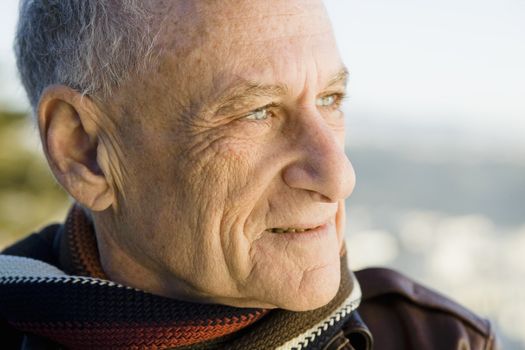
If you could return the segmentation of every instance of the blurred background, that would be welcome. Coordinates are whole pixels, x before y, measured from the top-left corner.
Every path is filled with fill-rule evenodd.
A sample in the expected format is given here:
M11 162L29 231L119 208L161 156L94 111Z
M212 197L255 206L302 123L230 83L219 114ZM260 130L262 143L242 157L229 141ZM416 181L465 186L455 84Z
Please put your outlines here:
M350 97L345 107L348 123L347 152L357 172L357 187L348 203L347 239L351 266L357 269L367 266L386 266L401 270L415 279L441 291L494 322L505 349L525 349L525 0L366 0L326 0L342 54L350 71ZM3 0L0 7L0 248L52 221L61 221L68 206L68 199L51 177L42 154L37 131L31 122L29 105L17 77L12 47L18 0Z

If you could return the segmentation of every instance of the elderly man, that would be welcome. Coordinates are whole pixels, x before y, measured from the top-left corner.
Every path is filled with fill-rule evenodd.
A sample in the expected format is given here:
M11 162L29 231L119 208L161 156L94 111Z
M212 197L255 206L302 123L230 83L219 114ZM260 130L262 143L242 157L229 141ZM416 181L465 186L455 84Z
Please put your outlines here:
M19 72L34 110L45 154L55 178L76 202L63 225L52 225L5 250L0 259L0 300L2 348L45 349L372 349L441 349L493 349L495 340L488 323L452 302L390 270L370 269L353 273L346 268L344 200L351 194L355 181L353 169L344 152L344 120L341 108L348 72L340 58L325 9L319 0L199 0L155 1L27 0L22 3L16 44Z

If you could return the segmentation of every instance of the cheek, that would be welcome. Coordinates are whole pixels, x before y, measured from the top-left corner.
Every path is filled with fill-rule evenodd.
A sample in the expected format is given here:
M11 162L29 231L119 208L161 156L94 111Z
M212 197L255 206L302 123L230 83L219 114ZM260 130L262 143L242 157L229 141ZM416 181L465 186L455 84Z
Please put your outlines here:
M158 264L177 275L192 281L203 288L212 288L217 283L221 283L225 289L225 280L232 269L226 266L235 265L234 261L246 254L243 236L239 234L243 219L249 211L250 201L246 193L253 172L249 145L225 138L209 142L205 139L194 143L184 151L176 152L150 153L142 163L134 165L135 171L142 173L149 178L142 178L137 173L134 179L137 192L133 193L130 203L143 203L135 206L127 215L132 216L135 228L149 234L141 237L148 242L142 245L152 248L145 253ZM156 171L143 171L145 164ZM199 276L193 276L194 271L200 271ZM147 186L139 183L149 181ZM182 251L177 247L186 247Z
M232 199L241 194L240 192L247 187L253 174L254 167L257 162L257 147L243 140L239 140L227 137L221 137L210 142L206 140L192 147L182 162L182 171L198 192L209 193L224 199Z
M261 172L261 158L260 145L242 140L231 138L223 138L207 144L206 147L199 146L200 151L194 153L186 159L191 172L188 185L188 191L202 200L195 213L205 207L208 211L206 215L215 217L214 227L208 228L216 231L220 237L222 248L226 254L230 270L237 270L238 261L245 261L247 256L249 233L244 231L251 228L246 226L249 217L259 202L259 199L266 188L264 180L265 176ZM236 272L242 274L241 270Z

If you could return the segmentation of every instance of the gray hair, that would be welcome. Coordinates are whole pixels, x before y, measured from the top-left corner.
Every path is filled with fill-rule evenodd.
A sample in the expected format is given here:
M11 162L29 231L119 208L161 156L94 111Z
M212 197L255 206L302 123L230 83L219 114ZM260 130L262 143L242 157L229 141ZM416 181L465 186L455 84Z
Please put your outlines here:
M152 28L152 14L147 7L148 1L140 0L22 0L21 4L15 44L15 51L19 73L34 111L46 86L54 84L62 84L102 100L109 98L114 90L126 80L150 66L154 57L152 53L156 32Z

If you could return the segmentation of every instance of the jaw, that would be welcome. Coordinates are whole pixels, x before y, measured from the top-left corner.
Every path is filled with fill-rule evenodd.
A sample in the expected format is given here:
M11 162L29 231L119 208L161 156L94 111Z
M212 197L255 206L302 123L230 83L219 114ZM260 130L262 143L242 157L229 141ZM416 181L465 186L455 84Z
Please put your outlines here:
M340 259L344 235L344 201L321 207L323 211L333 212L331 218L322 229L291 233L272 233L266 228L259 227L259 233L247 238L246 232L258 224L248 218L264 217L267 207L254 210L250 210L242 224L235 225L237 234L228 236L228 240L222 242L229 271L236 286L236 295L230 295L229 299L220 302L239 307L253 307L280 308L296 311L305 311L320 307L328 303L336 294L340 284ZM268 226L279 225L302 225L283 218L277 220L276 216ZM315 221L303 222L303 226L320 223Z
M239 288L257 304L263 304L295 311L304 311L314 309L322 306L329 302L335 295L339 287L340 277L340 245L336 230L336 226L333 222L320 229L305 233L276 233L264 232L259 239L252 243L249 253L249 260L250 272Z

